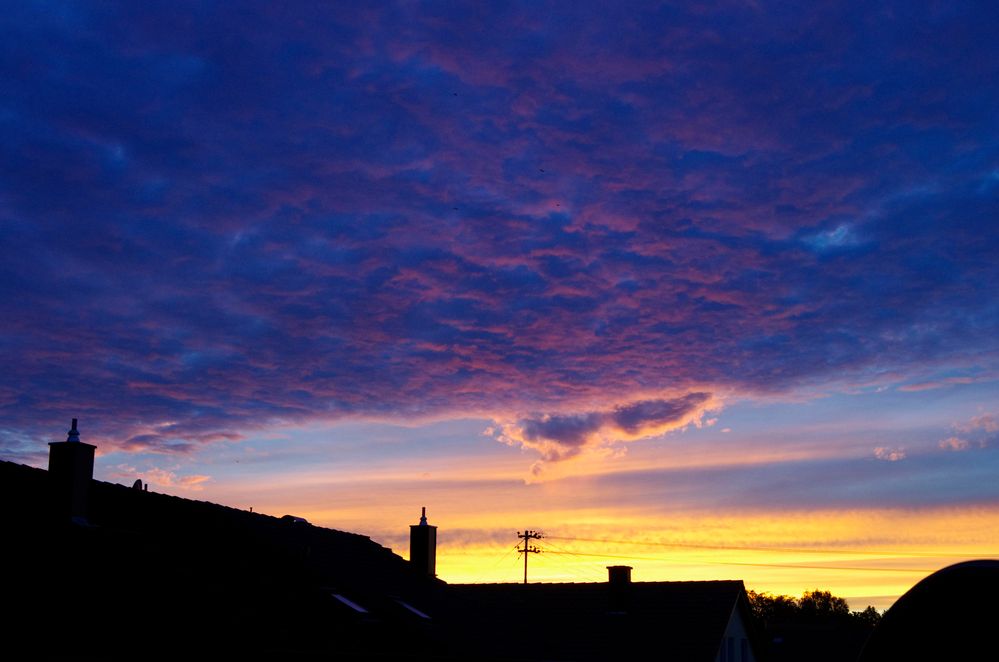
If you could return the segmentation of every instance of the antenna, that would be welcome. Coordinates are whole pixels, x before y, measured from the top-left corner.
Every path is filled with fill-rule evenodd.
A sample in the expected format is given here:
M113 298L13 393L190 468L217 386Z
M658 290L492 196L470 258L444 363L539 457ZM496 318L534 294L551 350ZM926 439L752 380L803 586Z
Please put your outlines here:
M528 584L527 576L528 558L531 553L541 553L540 549L529 544L531 539L540 539L544 537L542 533L538 531L525 530L523 533L518 532L518 537L524 541L522 550L518 545L518 552L524 554L524 584Z

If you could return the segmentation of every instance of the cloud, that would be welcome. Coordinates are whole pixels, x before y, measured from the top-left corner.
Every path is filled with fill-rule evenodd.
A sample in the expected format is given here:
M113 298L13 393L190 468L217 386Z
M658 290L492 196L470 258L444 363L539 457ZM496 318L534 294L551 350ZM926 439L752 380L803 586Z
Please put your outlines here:
M892 448L886 447L876 447L874 450L874 455L877 459L892 462L899 461L905 459L907 455L905 449L901 447L896 447Z
M904 392L917 392L936 389L943 388L955 385L961 385L977 383L983 381L989 381L995 378L989 377L951 377L942 379L903 385L898 387L898 390Z
M199 491L203 489L205 483L211 480L211 476L198 474L180 475L174 471L156 467L140 470L132 466L119 463L111 473L110 477L132 482L137 478L141 479L148 484L164 488L173 488L183 490Z
M693 392L681 396L670 398L655 398L620 404L605 410L525 416L509 422L496 421L497 439L503 443L533 450L540 454L542 460L531 469L536 475L540 473L543 463L557 462L573 458L584 452L618 442L627 442L658 436L693 425L700 427L707 412L720 410L721 404L708 392Z
M939 447L944 450L961 451L966 450L972 446L968 440L952 436L939 442Z
M589 402L636 402L655 392L783 393L889 372L903 382L937 367L992 364L999 353L993 283L999 282L999 199L981 182L993 174L996 90L980 81L999 79L999 49L979 6L936 12L901 3L858 26L859 2L761 11L749 5L536 12L530 4L444 11L405 3L348 9L270 3L176 3L148 8L110 2L57 13L19 2L0 27L0 145L0 380L0 453L22 455L79 416L90 441L125 450L182 454L270 427L320 420L551 412L555 421L536 420L532 434L563 454L608 430L627 437L657 412L594 410Z
M972 417L966 424L955 426L958 431L972 434L977 433L983 433L989 435L999 432L999 421L992 413L987 413Z
M994 414L984 413L970 418L967 422L955 424L953 430L955 434L939 442L939 448L947 450L962 451L974 448L988 448L999 442L999 420Z
M572 508L638 508L644 513L667 518L671 514L750 511L771 517L775 509L785 513L789 508L811 513L840 509L858 512L897 509L915 511L935 507L973 506L994 510L999 496L999 486L990 477L995 475L997 464L994 459L963 453L911 453L903 460L878 461L868 457L832 457L706 467L676 467L638 471L614 472L561 479ZM897 451L898 447L886 449L888 454ZM863 535L871 534L869 529L863 529Z

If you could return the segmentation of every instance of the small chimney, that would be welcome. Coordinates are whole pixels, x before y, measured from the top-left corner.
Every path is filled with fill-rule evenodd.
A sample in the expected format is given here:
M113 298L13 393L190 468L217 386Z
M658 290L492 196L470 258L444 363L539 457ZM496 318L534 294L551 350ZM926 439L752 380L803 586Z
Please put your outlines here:
M428 525L426 514L426 507L423 507L419 524L410 526L411 531L410 544L410 562L417 571L432 577L436 577L436 542L437 526Z
M50 450L48 473L52 511L59 520L87 521L90 487L93 476L95 446L81 442L77 424L77 418L73 418L66 442L49 442Z
M630 585L631 581L631 575L632 567L630 566L618 565L620 566L608 566L608 581L612 587L621 587Z

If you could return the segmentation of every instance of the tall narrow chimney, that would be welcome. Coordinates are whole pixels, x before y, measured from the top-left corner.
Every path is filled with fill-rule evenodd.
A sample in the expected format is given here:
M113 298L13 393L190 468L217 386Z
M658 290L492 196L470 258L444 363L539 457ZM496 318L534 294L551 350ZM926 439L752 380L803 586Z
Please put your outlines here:
M418 571L431 577L436 577L436 544L437 526L428 525L426 514L426 507L423 507L419 524L410 526L411 531L410 544L410 563Z
M631 586L631 573L632 567L620 565L618 566L608 566L609 600L609 608L611 613L618 614L624 614L628 612L630 607L631 597L630 584Z
M80 442L80 434L77 428L77 419L73 418L66 442L49 442L50 450L48 476L52 509L55 516L61 520L85 521L88 515L90 486L93 474L95 446Z

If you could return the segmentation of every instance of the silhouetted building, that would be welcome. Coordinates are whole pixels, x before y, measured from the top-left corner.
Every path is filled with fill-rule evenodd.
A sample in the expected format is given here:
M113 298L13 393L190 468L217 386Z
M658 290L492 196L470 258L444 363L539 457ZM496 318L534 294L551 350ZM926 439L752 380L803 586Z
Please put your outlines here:
M607 583L464 584L448 586L449 603L446 607L451 632L464 641L469 651L487 652L489 659L532 660L609 660L654 659L713 662L751 662L758 659L759 645L742 581L631 582L629 566L611 566Z
M926 577L907 592L886 612L868 641L860 658L864 662L884 662L898 660L965 660L997 658L996 626L999 621L999 607L995 601L999 590L999 560L975 560L961 563L944 568Z
M436 550L437 526L428 525L425 506L423 507L419 524L410 526L410 563L421 572L431 577L436 577Z
M437 649L427 605L443 583L414 570L410 563L365 536L318 527L295 517L279 518L91 479L95 446L80 442L75 420L67 441L50 444L50 471L0 461L0 500L5 504L0 562L6 573L4 588L6 614L2 628L8 647L22 641L36 657L132 656L143 651L170 657L197 652L211 655L270 654L283 658L308 654L339 658L394 659ZM52 618L58 619L58 630L52 630Z
M4 635L9 645L23 641L37 657L115 657L150 651L165 657L187 656L193 651L209 656L262 655L284 658L484 660L604 660L646 657L649 649L675 660L731 662L757 659L743 582L632 582L629 566L611 566L608 583L448 585L435 579L436 527L428 524L424 508L419 524L411 526L411 563L364 536L318 527L295 515L275 517L148 491L140 480L128 487L92 479L94 446L81 442L75 418L67 440L50 444L50 471L0 461L0 500L5 506L0 562L6 571ZM51 630L52 616L59 618L58 633Z

